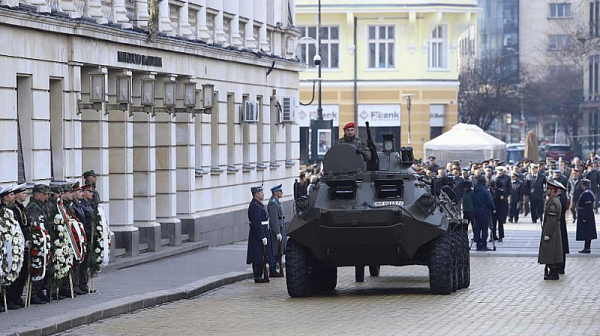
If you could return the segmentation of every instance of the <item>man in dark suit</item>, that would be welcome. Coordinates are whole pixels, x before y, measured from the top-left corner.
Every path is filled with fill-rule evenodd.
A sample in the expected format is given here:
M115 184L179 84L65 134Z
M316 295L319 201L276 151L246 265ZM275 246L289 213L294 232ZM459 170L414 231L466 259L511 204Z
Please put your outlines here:
M253 198L249 205L248 214L250 229L248 241L247 260L247 264L251 264L253 269L255 283L266 283L265 279L263 278L264 256L264 246L267 246L268 242L268 233L266 229L269 225L267 212L262 202L264 198L264 193L262 187L252 187L251 190Z
M513 172L511 175L511 186L509 198L509 223L517 223L519 218L519 206L523 200L523 190L522 183L518 179L518 174Z
M505 173L505 167L501 166L496 167L497 174L491 179L491 188L494 199L496 211L496 214L492 215L493 229L492 238L501 242L504 237L504 226L508 213L508 198L510 194L510 186L511 188L510 178ZM498 232L496 235L496 228Z
M539 172L539 165L533 165L531 174L529 176L526 182L526 191L529 195L530 201L531 215L533 223L537 223L538 218L542 216L543 212L544 192L544 188L547 179L545 175Z
M587 165L587 170L584 174L584 178L590 181L590 188L593 193L595 197L597 197L599 188L600 178L600 174L596 168L596 162L592 162ZM598 214L598 202L594 202L593 207L594 211Z

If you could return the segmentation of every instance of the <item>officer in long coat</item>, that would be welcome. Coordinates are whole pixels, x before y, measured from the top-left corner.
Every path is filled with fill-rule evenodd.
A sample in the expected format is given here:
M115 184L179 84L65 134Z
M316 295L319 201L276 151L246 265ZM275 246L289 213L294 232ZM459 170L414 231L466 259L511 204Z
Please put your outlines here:
M561 205L558 196L561 190L565 189L560 182L550 180L547 184L546 194L547 198L542 220L542 232L539 250L538 263L545 264L544 280L559 280L559 266L563 261L563 255L560 228Z
M513 223L517 223L519 218L519 206L523 201L523 192L522 183L518 179L518 174L514 172L511 175L511 185L509 197L509 222Z
M505 173L505 167L499 165L496 169L498 174L493 177L490 182L495 204L496 213L492 215L493 228L492 235L492 239L495 239L501 242L504 237L504 226L508 213L508 199L511 187L510 178ZM498 233L495 232L497 228Z
M477 245L477 251L491 251L487 246L487 239L488 235L487 231L490 224L490 214L495 212L495 208L491 193L485 186L486 180L484 176L480 176L472 194L472 199L474 211L473 214L475 223L474 240Z
M584 190L579 198L577 205L578 218L577 219L576 240L585 242L583 250L578 253L591 253L591 240L597 239L596 225L595 224L594 209L595 197L593 192L590 188L590 181L584 178L581 182L581 189Z
M15 220L18 222L21 230L25 239L26 245L29 245L31 241L31 234L29 226L29 220L25 208L23 204L28 197L25 183L20 185L15 187L12 191L14 195L15 199L12 205L11 209L13 212ZM21 307L25 307L25 303L21 297L26 284L29 272L28 261L29 263L29 249L26 247L24 254L23 264L18 277L8 288L7 293L7 297L10 302Z
M544 200L544 186L546 183L546 177L543 172L539 170L539 166L533 164L532 169L532 173L528 177L525 184L525 191L529 196L531 208L531 215L533 223L537 222L538 218L540 218L543 212Z
M282 277L283 275L277 271L276 267L280 256L283 256L285 250L284 241L285 234L284 229L285 218L281 204L279 200L283 196L282 185L280 184L272 188L271 187L272 196L267 204L267 209L269 220L270 235L272 260L270 260L270 277ZM282 270L284 265L279 265Z
M559 264L559 268L558 273L561 274L565 274L566 254L569 254L568 235L566 225L566 212L568 208L567 203L567 199L566 190L561 190L559 197L559 199L561 206L560 226L561 232L561 237L563 256L563 262ZM558 181L563 185L562 182Z
M248 216L250 229L248 239L247 264L251 264L253 269L255 283L264 283L265 281L263 277L264 257L264 246L267 246L268 241L267 236L267 229L269 225L268 220L268 215L262 202L264 198L264 193L262 187L252 187L251 190L253 198L249 205L248 212Z

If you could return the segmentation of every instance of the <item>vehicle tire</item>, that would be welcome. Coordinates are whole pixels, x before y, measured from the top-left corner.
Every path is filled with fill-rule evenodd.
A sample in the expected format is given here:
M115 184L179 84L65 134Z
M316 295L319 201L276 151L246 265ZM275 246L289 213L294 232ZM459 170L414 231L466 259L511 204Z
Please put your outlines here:
M292 239L289 239L287 243L286 254L286 281L288 293L291 297L306 297L311 295L313 291L310 270L310 251L305 247Z
M463 253L463 288L469 288L470 284L470 258L469 239L467 230L468 228L467 226L463 226L463 228L461 232Z
M453 284L452 291L455 292L458 288L458 269L459 271L458 264L458 243L456 231L455 229L451 229L450 231L451 243L451 250L452 272L452 277L453 281L452 286Z
M464 255L463 248L462 229L461 225L453 230L454 241L455 241L454 248L455 246L454 255L455 267L454 267L456 274L455 281L456 279L456 286L458 290L464 288Z
M440 294L446 295L452 293L453 285L452 256L451 258L451 234L447 232L437 238L432 242L428 262L430 286L431 293Z
M321 265L317 268L313 268L312 278L313 288L315 292L322 291L327 291L334 290L337 285L337 267Z
M371 276L375 277L380 275L380 265L369 265L369 270L370 276Z
M355 269L355 281L358 282L364 282L364 278L365 272L364 266L356 266Z

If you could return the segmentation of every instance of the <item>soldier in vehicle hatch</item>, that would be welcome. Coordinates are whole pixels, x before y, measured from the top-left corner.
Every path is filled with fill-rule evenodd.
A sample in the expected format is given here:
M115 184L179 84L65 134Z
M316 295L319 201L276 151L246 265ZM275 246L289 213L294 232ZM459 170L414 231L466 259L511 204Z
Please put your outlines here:
M356 137L356 131L354 123L350 122L344 126L344 136L338 140L336 144L342 143L346 143L351 144L357 147L356 154L361 154L366 162L371 160L371 152L364 141Z

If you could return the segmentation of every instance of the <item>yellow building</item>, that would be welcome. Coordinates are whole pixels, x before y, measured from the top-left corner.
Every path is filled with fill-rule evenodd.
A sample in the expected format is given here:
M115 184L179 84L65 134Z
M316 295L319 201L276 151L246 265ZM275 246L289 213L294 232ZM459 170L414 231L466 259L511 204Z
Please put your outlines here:
M433 2L422 0L322 0L321 56L322 60L322 99L324 119L334 119L333 137L343 135L341 128L348 122L358 123L360 138L366 138L365 121L369 121L376 142L381 143L383 133L394 133L396 138L401 138L401 146L406 146L408 139L408 111L404 95L412 93L411 126L411 136L416 158L423 157L423 143L450 129L458 120L458 79L459 37L476 22L478 9L476 0L442 0ZM300 60L309 66L301 76L300 103L308 103L313 95L313 79L319 78L313 58L316 52L318 0L297 0L296 5L296 25L302 33L296 50ZM296 113L296 120L300 126L301 160L307 161L310 118L316 116L317 92L311 106L300 106ZM357 88L357 99L355 108L355 80Z

